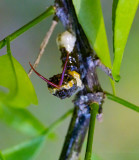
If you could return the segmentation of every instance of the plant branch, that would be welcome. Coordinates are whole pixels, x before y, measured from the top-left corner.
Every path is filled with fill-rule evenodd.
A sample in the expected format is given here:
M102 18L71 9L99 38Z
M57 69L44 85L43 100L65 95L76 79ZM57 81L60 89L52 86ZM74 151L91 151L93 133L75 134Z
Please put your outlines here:
M10 45L10 38L8 37L6 38L7 48L7 53L11 58L12 55Z
M137 106L123 99L113 95L107 92L105 92L106 95L108 99L112 100L125 106L137 112L139 112L139 106Z
M76 107L75 105L74 110L72 117L67 133L63 147L59 160L77 160L79 156L86 133L89 125L90 115L90 111L89 107L86 107L86 109L82 110L77 106Z
M43 54L46 47L53 32L57 24L57 21L55 20L53 20L49 30L43 40L40 46L40 50L37 58L33 65L33 68L36 68L38 65ZM31 74L32 74L33 70L31 68L28 74L29 78Z
M39 16L34 19L19 29L3 39L3 40L0 41L0 49L4 47L6 44L6 39L9 38L11 42L13 40L23 33L29 29L43 20L49 16L53 14L54 14L55 10L53 6L50 6L48 9Z
M89 127L88 137L87 144L86 152L85 156L85 160L91 160L92 158L92 148L93 142L94 130L95 126L96 116L98 112L99 107L98 103L93 103L90 105L91 111L91 115Z
M74 111L70 125L67 133L65 141L59 160L78 160L84 140L86 134L89 126L90 116L90 105L94 102L98 102L99 104L99 113L103 112L102 111L102 106L104 98L104 94L99 83L95 65L94 63L95 55L83 30L77 18L72 1L73 0L55 0L56 14L56 15L62 23L65 29L70 32L74 35L76 36L76 42L74 48L75 53L78 57L76 63L79 63L79 67L77 68L77 72L80 74L81 80L84 86L76 95L75 99L73 100L75 108Z

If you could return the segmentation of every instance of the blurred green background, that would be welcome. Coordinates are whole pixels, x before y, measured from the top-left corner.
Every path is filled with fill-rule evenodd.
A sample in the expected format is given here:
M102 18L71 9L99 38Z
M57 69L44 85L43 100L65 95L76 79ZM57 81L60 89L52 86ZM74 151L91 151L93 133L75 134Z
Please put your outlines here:
M104 114L102 123L97 122L96 125L93 149L95 153L99 155L104 160L139 160L139 114L121 105L106 99L102 109ZM116 86L116 92L118 96L127 100L135 104L139 105L139 9L136 14L125 50L125 52L121 69L121 80ZM35 0L26 0L22 1L16 0L0 0L0 40L25 24L37 16L53 3L53 1ZM69 109L73 107L72 101L73 97L65 100L60 100L49 93L46 83L39 78L34 74L32 74L31 79L34 85L39 101L39 106L31 106L28 108L43 124L47 126L50 124L63 114ZM12 52L15 58L20 62L27 72L30 68L28 62L33 63L38 53L40 44L51 23L52 16L26 32L11 43ZM51 39L43 57L37 69L37 70L48 78L56 74L61 72L61 67L60 54L57 48L55 39L56 39L57 34L63 31L63 26L59 23ZM70 119L69 117L56 131L56 137L52 140L48 139L44 148L41 152L37 160L57 160L60 154ZM29 138L29 137L7 126L2 122L0 120L0 150L1 150L19 143ZM105 23L111 54L113 59L112 50L112 24L111 19L112 5L112 1L106 0L102 0L102 6ZM104 90L111 92L111 87L107 77L102 71L98 70L100 82ZM0 55L5 54L7 50L4 49L0 50ZM85 150L85 144L82 149Z

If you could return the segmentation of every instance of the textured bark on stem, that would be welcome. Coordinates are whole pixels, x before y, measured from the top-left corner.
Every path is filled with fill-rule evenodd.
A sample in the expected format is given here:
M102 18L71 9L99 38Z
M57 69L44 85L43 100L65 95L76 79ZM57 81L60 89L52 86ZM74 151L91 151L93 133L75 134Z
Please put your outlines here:
M102 111L102 105L104 97L104 94L99 83L96 71L96 67L95 62L96 58L98 59L94 53L84 32L81 26L78 21L77 17L75 13L74 7L72 3L72 0L55 0L56 15L62 23L65 29L74 35L75 35L76 39L74 50L78 57L79 67L79 72L81 79L82 82L84 86L77 94L74 100L74 105L75 107L73 116L69 127L63 148L61 155L59 160L76 160L80 157L79 156L89 124L90 116L90 107L89 107L93 102L97 102L99 105L99 113L103 112Z
M81 150L82 145L84 141L85 136L88 128L90 117L90 113L89 108L86 108L86 109L82 111L77 105L74 109L73 115L71 121L67 134L63 148L59 160L78 160L79 155Z

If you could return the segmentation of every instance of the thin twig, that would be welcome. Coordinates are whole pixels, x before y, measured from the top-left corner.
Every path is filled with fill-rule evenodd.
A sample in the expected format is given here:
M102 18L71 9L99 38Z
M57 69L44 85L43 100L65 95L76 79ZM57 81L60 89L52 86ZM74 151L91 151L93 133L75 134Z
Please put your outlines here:
M57 21L53 20L50 28L42 42L40 46L40 50L37 58L33 65L33 68L36 68L38 65L43 54L46 47L53 32L57 24ZM28 74L29 78L31 74L32 74L33 70L31 68Z

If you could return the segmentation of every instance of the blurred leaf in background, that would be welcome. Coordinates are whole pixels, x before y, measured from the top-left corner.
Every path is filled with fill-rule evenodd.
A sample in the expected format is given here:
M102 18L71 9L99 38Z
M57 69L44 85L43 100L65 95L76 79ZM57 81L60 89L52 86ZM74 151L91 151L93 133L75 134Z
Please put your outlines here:
M44 130L44 132L40 133L42 134L32 139L25 142L23 142L8 149L2 151L3 154L6 159L7 160L15 160L19 159L20 156L20 160L34 160L38 154L44 143L46 139L52 131L55 128L60 124L68 117L70 116L73 111L73 110L69 109L71 110L68 111L58 119L51 124L48 128Z
M6 160L34 160L35 158L38 154L41 148L42 148L45 141L46 136L39 136L35 138L33 138L33 139L22 143L17 145L5 150L2 152Z
M0 119L8 125L14 128L19 131L21 131L21 132L31 136L35 136L39 134L45 129L46 129L42 123L36 118L26 109L15 108L7 107L1 104L0 107Z
M0 160L5 160L1 152L0 150Z
M9 106L20 108L25 107L33 103L33 104L37 104L37 97L35 91L31 82L28 76L21 65L20 64L11 54L12 53L7 53L6 55L0 56L0 86L2 86L0 89L0 101L5 104Z

